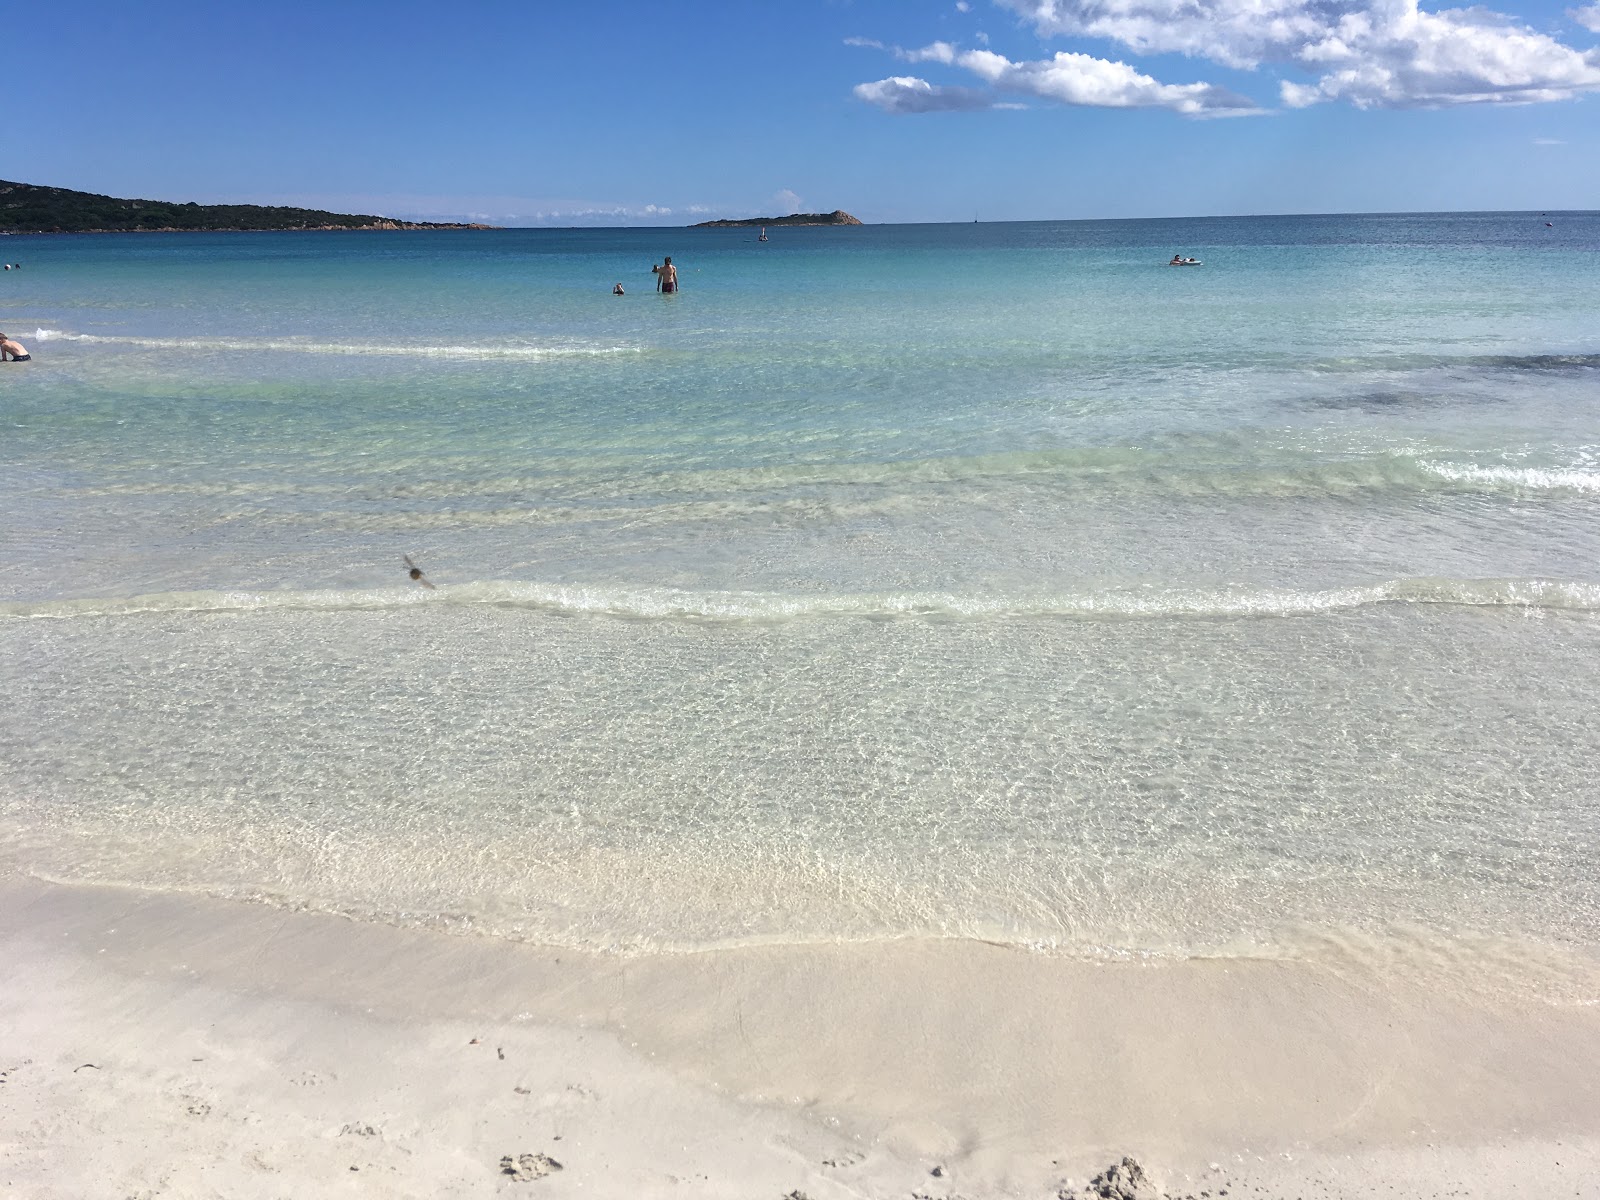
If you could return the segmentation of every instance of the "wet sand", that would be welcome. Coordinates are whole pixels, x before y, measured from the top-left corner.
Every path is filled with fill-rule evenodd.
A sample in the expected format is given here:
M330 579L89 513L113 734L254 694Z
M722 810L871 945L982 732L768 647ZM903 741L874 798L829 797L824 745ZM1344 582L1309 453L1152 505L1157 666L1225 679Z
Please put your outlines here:
M1087 963L964 940L752 947L687 955L591 955L209 899L11 878L0 882L0 1189L27 1197L484 1196L906 1197L1053 1197L1083 1190L1126 1154L1143 1166L1142 1194L1153 1196L1584 1195L1600 1175L1600 1013L1588 959L1487 952L1381 954L1353 945L1295 959Z

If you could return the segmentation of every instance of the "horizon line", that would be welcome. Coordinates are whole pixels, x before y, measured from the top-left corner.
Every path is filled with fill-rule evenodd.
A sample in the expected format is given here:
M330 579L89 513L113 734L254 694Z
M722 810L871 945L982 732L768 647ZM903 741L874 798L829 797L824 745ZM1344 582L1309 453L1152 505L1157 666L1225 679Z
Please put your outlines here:
M1236 219L1291 217L1419 216L1519 214L1550 215L1600 215L1600 208L1580 209L1551 208L1540 210L1528 209L1454 209L1313 211L1186 214L1116 217L1041 217L967 221L960 219L942 220L860 221L862 226L1074 223L1125 221ZM494 225L497 230L541 229L564 230L600 229L613 230L636 229L660 229L681 230L699 228L726 230L740 226L715 226L715 221L755 221L760 218L728 217L690 223L603 225L580 224ZM437 214L431 217L389 217L385 219L411 221L443 221L444 217ZM818 225L814 226L790 226L786 228L849 228L853 226Z

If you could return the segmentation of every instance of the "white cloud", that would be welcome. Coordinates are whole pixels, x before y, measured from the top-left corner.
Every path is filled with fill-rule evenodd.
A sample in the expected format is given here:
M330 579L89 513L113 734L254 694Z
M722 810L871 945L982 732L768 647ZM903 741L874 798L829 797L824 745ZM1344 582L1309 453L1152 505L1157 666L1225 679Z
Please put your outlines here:
M1600 0L1583 8L1568 10L1568 15L1581 26L1593 32L1600 33Z
M1340 98L1360 107L1411 107L1483 102L1530 102L1560 99L1600 89L1600 51L1582 52L1488 10L1473 7L1421 12L1415 0L996 0L1026 18L1042 36L1102 37L1142 54L1177 52L1245 70L1267 63L1300 67L1313 77L1310 83L1283 82L1282 99L1291 108ZM1600 24L1600 2L1571 14L1582 22Z
M788 213L796 213L802 211L803 203L802 198L796 193L789 189L783 189L772 195L773 202L781 208L786 208Z
M1317 39L1319 32L1339 23L1346 14L1359 18L1364 0L996 0L1030 21L1041 36L1095 37L1117 42L1140 54L1178 52L1242 69L1289 57L1293 49ZM1388 0L1367 0L1374 5Z
M512 226L549 225L660 225L691 221L713 210L704 204L671 206L647 202L630 204L574 198L534 197L497 194L420 194L416 193L256 194L245 196L196 196L199 202L268 204L318 208L336 212L371 213L404 220L457 222L470 221Z
M538 225L579 224L627 224L641 221L652 224L657 218L667 218L674 215L675 210L670 207L647 204L641 206L622 205L540 209L522 214L508 214L508 218Z
M958 12L967 13L971 11L971 6L968 0L957 0L955 7Z
M1564 140L1551 138L1540 137L1533 139L1533 144L1539 146L1555 146L1568 144Z
M647 203L639 205L573 202L543 202L528 199L513 211L486 212L477 214L471 219L513 226L655 226L681 223L699 218L713 211L710 207L698 204L677 207Z
M854 47L887 50L886 46L878 40L854 36L843 39L843 44Z
M947 111L979 111L996 107L992 98L983 92L965 88L936 86L918 77L898 76L872 82L859 84L853 90L855 97L891 113L908 114Z
M1531 30L1485 23L1481 13L1453 10L1437 14L1415 13L1405 25L1337 57L1340 68L1322 76L1313 87L1317 99L1346 99L1360 107L1409 107L1481 102L1537 102L1563 99L1585 91L1600 90L1600 53L1583 54Z
M1253 102L1217 85L1202 83L1175 85L1162 83L1122 62L1114 62L1079 53L1061 52L1047 60L1014 62L990 50L974 50L958 55L957 64L978 75L996 89L1072 105L1115 108L1160 107L1188 115L1240 113L1255 109Z
M908 50L897 47L892 50L896 57L909 62L936 62L948 65L955 61L957 50L951 43L937 41L919 49Z
M893 49L895 56L909 62L931 62L956 66L974 74L995 91L1077 106L1121 108L1164 108L1187 115L1233 115L1260 110L1252 101L1217 85L1202 83L1175 85L1162 83L1126 64L1064 51L1046 60L1015 62L986 49L963 51L943 41L918 49ZM855 96L894 114L1021 107L997 102L990 93L970 89L939 86L917 77L895 77L855 87Z

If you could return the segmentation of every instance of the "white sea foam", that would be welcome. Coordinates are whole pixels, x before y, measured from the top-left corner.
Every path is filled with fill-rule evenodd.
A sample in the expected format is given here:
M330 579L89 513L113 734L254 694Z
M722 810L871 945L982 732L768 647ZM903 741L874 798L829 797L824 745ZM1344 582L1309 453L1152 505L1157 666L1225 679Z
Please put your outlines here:
M605 616L632 619L755 623L820 618L963 620L1054 617L1090 619L1216 617L1295 617L1383 604L1415 604L1600 611L1600 583L1539 579L1479 579L1409 578L1336 588L1306 589L1241 586L1156 587L1027 595L955 591L884 591L815 595L752 591L699 591L671 588L491 581L444 585L431 592L415 588L193 591L122 597L2 602L0 619L52 619L125 616L152 613L246 613L275 611L348 611L436 606L521 608L563 615Z
M1575 469L1497 466L1488 467L1423 460L1417 464L1424 471L1455 482L1501 486L1540 491L1574 491L1600 494L1600 471Z
M867 502L875 511L939 489L1007 484L1092 494L1141 493L1180 496L1343 496L1390 491L1509 493L1528 491L1600 492L1600 470L1568 467L1484 467L1429 459L1425 450L1402 449L1330 459L1313 458L1288 447L1267 463L1228 460L1225 450L1203 445L1188 458L1180 448L1166 453L1125 446L868 461L822 461L726 468L638 470L636 462L603 464L599 470L580 462L578 471L394 481L399 468L385 464L381 496L386 499L467 501L474 497L540 494L543 512L499 506L481 512L465 505L445 513L415 511L397 519L414 526L645 515L658 505L641 501L674 498L669 515L684 511L723 516L781 505L784 492L823 488L869 490ZM349 498L351 482L321 483L308 478L201 480L171 477L71 489L71 494L87 496L149 495L200 496L325 495ZM561 505L562 492L582 492L587 508ZM623 501L612 512L601 512L592 506L607 497ZM337 513L316 513L305 520L337 522ZM736 498L746 494L755 497L745 508ZM1259 452L1259 447L1243 446L1238 453ZM836 494L830 504L846 503Z
M178 350L260 352L287 352L311 354L362 356L397 356L471 360L486 359L536 359L641 353L639 346L586 344L577 342L542 345L499 344L493 345L431 345L412 343L364 343L320 342L297 339L257 339L132 337L88 334L42 328L35 330L32 337L40 342L58 341Z

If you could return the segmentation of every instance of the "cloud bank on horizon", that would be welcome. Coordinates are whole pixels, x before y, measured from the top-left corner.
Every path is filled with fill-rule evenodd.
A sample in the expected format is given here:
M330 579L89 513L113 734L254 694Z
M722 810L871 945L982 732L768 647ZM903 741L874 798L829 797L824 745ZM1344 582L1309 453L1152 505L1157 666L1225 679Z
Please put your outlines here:
M1296 71L1304 78L1277 80L1277 102L1288 109L1341 100L1360 108L1423 108L1486 103L1526 104L1567 99L1600 90L1600 49L1581 50L1480 6L1422 11L1414 0L992 0L1042 39L1109 41L1134 56L1179 54L1233 71ZM896 75L855 86L856 98L894 114L1020 107L1029 101L1104 108L1159 108L1194 117L1240 116L1272 111L1270 107L1215 82L1165 83L1124 62L1074 50L1018 62L986 49L966 49L942 40L911 50L859 37L847 44L883 51L908 64L932 63L965 71L984 86L937 84L916 75ZM1600 33L1600 0L1566 13L1577 26Z

